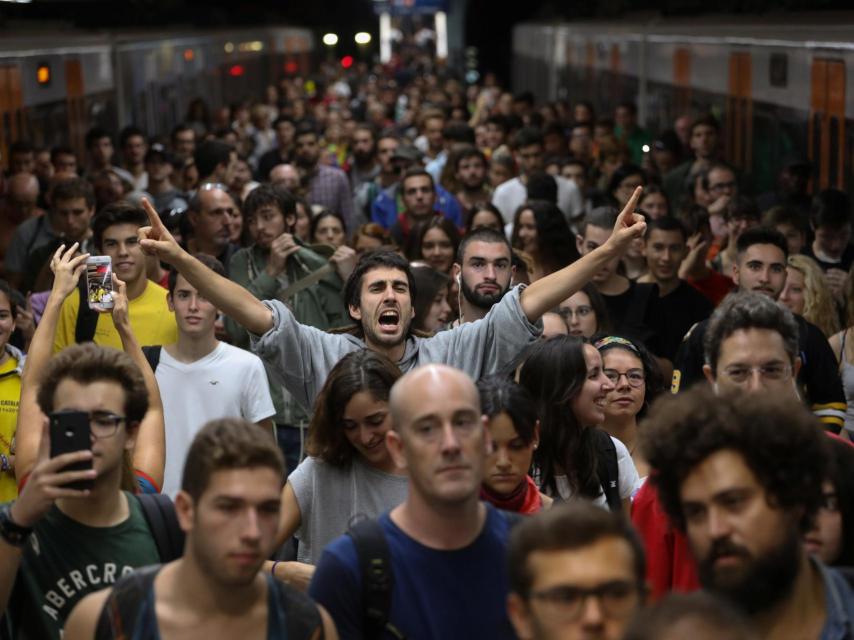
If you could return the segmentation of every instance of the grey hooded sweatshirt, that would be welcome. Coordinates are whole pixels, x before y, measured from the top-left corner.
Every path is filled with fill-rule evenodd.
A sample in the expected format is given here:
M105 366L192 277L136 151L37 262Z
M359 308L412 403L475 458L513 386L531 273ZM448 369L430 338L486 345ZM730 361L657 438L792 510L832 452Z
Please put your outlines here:
M530 323L521 307L520 294L524 286L520 285L507 292L500 302L495 304L485 318L424 338L407 336L404 355L397 364L404 373L417 366L433 363L443 363L462 370L475 380L490 375L511 372L543 331L542 321ZM263 302L272 310L274 327L261 336L251 335L251 349L269 365L268 371L305 407L311 407L332 368L347 354L367 347L364 341L350 334L332 334L298 323L284 304L276 300Z

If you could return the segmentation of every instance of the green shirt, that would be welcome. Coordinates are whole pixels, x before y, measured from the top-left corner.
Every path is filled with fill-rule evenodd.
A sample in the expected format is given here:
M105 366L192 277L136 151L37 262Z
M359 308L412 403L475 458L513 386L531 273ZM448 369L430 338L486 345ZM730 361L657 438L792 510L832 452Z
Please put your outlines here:
M61 631L69 614L79 600L91 593L109 586L136 568L158 563L160 559L151 533L139 503L131 494L126 493L130 514L124 522L110 527L89 527L71 519L54 506L36 526L25 549L8 609L13 627L18 637L44 640L61 638Z

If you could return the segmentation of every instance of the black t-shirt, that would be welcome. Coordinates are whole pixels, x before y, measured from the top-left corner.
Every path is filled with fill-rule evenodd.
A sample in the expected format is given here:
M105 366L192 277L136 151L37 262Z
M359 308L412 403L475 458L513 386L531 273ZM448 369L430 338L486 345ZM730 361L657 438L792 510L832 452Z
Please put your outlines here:
M828 429L838 433L843 425L845 412L847 405L839 374L835 356L826 338L817 327L800 316L795 315L799 330L799 353L802 363L798 378L798 385L807 403ZM703 343L709 320L704 320L696 325L685 338L679 348L674 365L674 371L671 391L675 393L687 389L695 383L705 379L703 372L704 356Z
M639 287L651 287L644 323L652 335L647 341L647 346L655 355L673 361L684 336L693 325L709 317L713 310L713 306L706 297L683 280L676 289L664 297L659 296L658 284L640 284Z
M637 324L631 321L629 311L632 306L632 302L636 285L634 281L629 280L629 286L625 292L615 295L607 295L603 293L602 296L605 302L607 309L611 327L615 333L624 333L627 324Z

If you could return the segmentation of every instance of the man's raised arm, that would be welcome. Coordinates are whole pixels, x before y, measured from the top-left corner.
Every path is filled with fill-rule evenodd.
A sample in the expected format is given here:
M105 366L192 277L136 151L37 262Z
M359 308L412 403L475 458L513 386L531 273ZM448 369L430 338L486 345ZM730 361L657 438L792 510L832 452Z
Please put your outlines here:
M165 227L156 211L148 200L143 197L142 205L149 217L150 226L140 228L138 232L140 244L144 251L175 267L188 282L198 290L200 294L226 315L252 333L260 336L273 328L273 319L272 312L252 294L242 287L210 270L179 246L173 237Z
M581 289L607 263L627 250L632 240L642 237L647 226L642 216L633 212L644 189L638 186L618 217L613 232L607 242L563 269L542 278L529 285L522 293L520 299L522 308L529 321L535 322L546 312L552 309Z

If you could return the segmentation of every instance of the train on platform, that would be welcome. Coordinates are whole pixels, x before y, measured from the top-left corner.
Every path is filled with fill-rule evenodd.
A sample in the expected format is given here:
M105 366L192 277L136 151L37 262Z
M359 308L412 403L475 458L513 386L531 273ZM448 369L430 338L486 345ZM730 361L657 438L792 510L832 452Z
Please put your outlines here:
M208 105L225 104L252 96L260 98L259 90L285 76L309 73L317 48L312 30L296 27L272 26L255 29L150 33L107 33L98 35L67 33L19 37L5 35L0 42L0 154L15 140L26 139L37 145L67 144L82 156L86 130L95 125L113 131L132 123L149 132L167 132L183 119L191 100L202 97Z
M690 21L668 18L624 20L617 22L526 23L515 26L513 37L513 78L515 91L531 90L540 100L590 101L600 113L610 113L622 101L636 102L641 123L655 132L671 128L678 115L712 112L723 124L726 159L751 175L757 192L773 187L776 173L787 154L796 154L810 159L814 169L814 187L836 187L854 193L854 13L846 13L812 17L792 13L758 19L743 17L701 16Z

